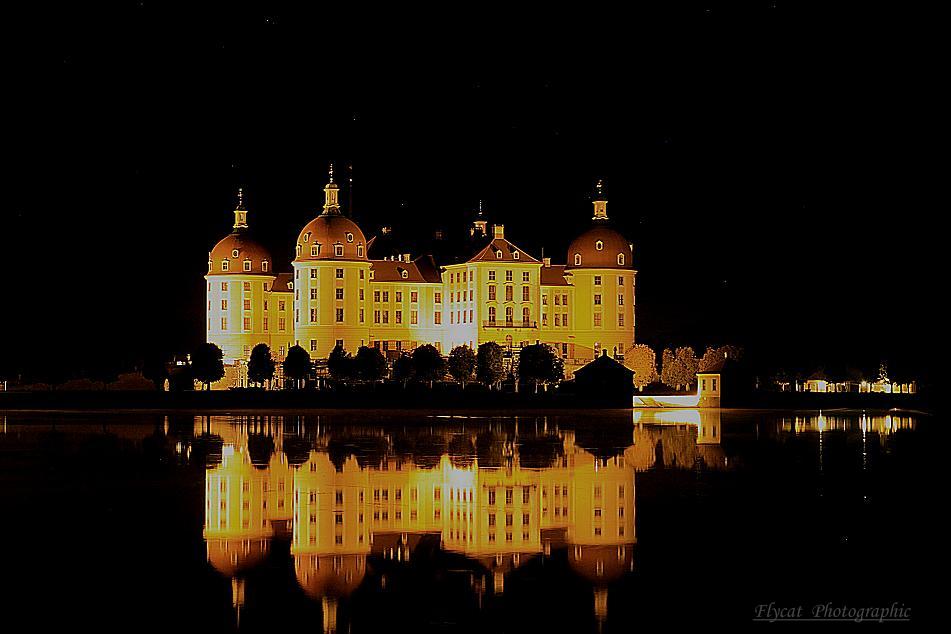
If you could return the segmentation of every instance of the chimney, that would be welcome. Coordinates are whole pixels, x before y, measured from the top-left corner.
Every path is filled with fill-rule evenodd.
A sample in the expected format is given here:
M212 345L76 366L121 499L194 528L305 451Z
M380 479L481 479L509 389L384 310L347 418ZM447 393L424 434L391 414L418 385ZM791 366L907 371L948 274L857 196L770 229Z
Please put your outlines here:
M410 253L404 253L403 256L403 261L408 263L411 261L410 257Z
M550 268L551 266L551 258L549 257L544 257L543 259L544 267L546 268Z
M493 234L494 239L504 239L504 225L498 224L493 225Z

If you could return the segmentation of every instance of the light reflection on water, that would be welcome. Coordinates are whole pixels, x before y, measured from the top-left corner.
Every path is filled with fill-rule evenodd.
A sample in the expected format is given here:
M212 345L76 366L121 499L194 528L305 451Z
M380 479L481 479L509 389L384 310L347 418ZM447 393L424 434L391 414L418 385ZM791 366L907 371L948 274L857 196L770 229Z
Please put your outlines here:
M610 625L617 585L638 572L638 532L646 518L637 515L638 489L659 473L725 474L743 464L744 454L723 441L723 421L733 414L716 410L642 410L612 414L486 417L374 415L353 412L302 416L156 416L156 431L140 424L115 424L89 419L69 424L70 433L111 434L145 444L158 440L181 464L203 464L203 539L207 562L230 587L232 625L239 626L259 587L247 580L269 566L284 566L299 590L319 609L322 631L347 631L353 623L348 607L361 592L364 609L382 594L403 590L422 559L438 584L457 578L476 611L488 609L509 597L514 576L563 560L597 629ZM897 431L914 431L918 421L912 415L827 412L750 414L731 432L737 437L807 440L809 451L818 450L818 471L823 470L824 437L834 434L861 437L862 470L868 468L867 444L873 436L883 448ZM2 416L3 438L37 432L39 425L27 416ZM698 549L702 543L702 527L698 527ZM663 517L645 520L663 524Z

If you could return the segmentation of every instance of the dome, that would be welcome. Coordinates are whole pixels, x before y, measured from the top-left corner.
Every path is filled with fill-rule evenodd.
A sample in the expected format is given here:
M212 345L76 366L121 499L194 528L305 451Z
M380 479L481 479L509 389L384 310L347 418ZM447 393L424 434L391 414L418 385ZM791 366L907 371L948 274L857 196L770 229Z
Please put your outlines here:
M248 571L263 562L269 552L269 543L267 539L258 538L245 540L237 539L211 539L207 541L207 558L212 567L220 573L230 577Z
M209 255L209 275L234 275L238 274L255 275L274 275L273 261L268 251L258 243L249 237L242 231L235 231L224 238L214 246ZM227 270L223 267L222 261L228 261ZM246 265L245 261L250 261L250 265Z
M360 585L366 573L366 555L335 555L299 554L295 556L295 572L299 585L308 596L314 599L319 599L326 596L337 598L347 597Z
M607 221L601 220L594 223L592 227L580 235L570 244L567 254L567 262L566 269L592 268L603 269L633 269L633 254L631 246L628 240L611 226Z
M348 218L341 215L324 213L310 221L301 231L296 242L296 261L341 260L367 260L365 236L357 224ZM342 246L342 255L336 255L336 245Z
M577 574L588 581L601 584L610 583L619 579L627 572L633 570L633 543L612 545L580 545L569 548L569 566Z

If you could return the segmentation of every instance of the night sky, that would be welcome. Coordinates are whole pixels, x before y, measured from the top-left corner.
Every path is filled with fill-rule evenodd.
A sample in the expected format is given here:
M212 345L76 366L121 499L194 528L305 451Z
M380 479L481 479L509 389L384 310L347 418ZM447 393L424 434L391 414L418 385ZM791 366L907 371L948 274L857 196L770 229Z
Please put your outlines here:
M590 221L592 185L601 177L608 184L610 217L636 245L638 339L653 346L743 343L765 367L795 370L874 368L885 358L895 374L918 379L934 369L937 325L936 215L947 213L927 191L938 170L931 114L946 74L933 71L935 39L923 31L929 18L881 8L830 9L793 2L634 5L622 12L584 3L560 15L548 4L529 14L490 4L428 10L366 8L349 13L322 7L307 15L281 3L180 5L147 1L112 4L107 8L45 6L5 15L5 153L10 160L0 211L0 246L6 266L2 353L8 366L30 367L45 353L75 352L69 366L132 361L150 348L185 352L204 337L204 279L208 250L232 228L235 187L245 186L251 228L287 271L300 227L320 210L328 162L354 167L354 217L369 238L385 222L410 235L465 222L481 198L489 220L505 223L507 237L538 257L541 250L563 264L568 242Z

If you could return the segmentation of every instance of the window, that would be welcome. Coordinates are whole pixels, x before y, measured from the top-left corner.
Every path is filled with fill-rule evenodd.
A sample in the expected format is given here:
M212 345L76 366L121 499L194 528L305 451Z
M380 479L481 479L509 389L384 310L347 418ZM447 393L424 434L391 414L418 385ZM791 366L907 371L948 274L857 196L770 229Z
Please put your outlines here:
M343 300L344 298L344 289L342 288L336 288L335 291L335 296L336 300Z
M310 278L313 279L317 279L318 275L318 271L315 267L314 269L310 269Z
M595 294L594 297L594 305L601 305L601 294Z
M344 250L343 245L339 244L335 244L334 247L334 255L337 257L342 257L344 252Z
M286 330L286 320L284 317L280 317L282 318L279 318L279 331L283 332L284 331Z
M514 316L514 312L513 307L509 306L510 307L506 307L506 322L510 327L513 323Z
M437 310L434 314L434 324L438 325L442 323L441 316L441 312Z
M623 276L618 276L618 286L623 287L624 283L624 279Z
M412 310L411 313L411 321L410 323L414 325L418 324L418 311L416 310Z
M357 253L359 258L363 258L364 256L364 247L361 243L357 248ZM361 273L361 277L363 273L363 271L362 270Z
M496 300L496 286L491 284L488 288L488 299L492 301Z
M619 294L618 297L618 304L619 306L623 306L624 304L624 296L623 294Z
M497 259L502 259L502 251L497 249L496 254Z
M412 291L410 295L410 299L411 303L417 303L418 301L418 292L416 291Z
M221 263L221 270L225 272L229 270L229 262L227 259L223 259Z
M286 302L282 300L280 300L279 303L279 311L284 311L286 308Z
M364 289L362 288L361 287L358 291L358 296L360 301L363 301L364 299Z
M566 312L564 315L563 313L562 324L565 328L566 327L568 326L568 315Z
M624 314L619 312L618 317L618 324L619 328L624 326Z
M401 303L403 301L402 296L402 292L400 291L396 291L395 294L395 300L397 303Z
M344 309L342 308L337 308L336 311L336 322L340 323L344 321Z
M548 324L548 318L547 313L543 313L542 316L542 324L543 326L547 326Z
M576 266L580 266L582 261L581 259L581 255L577 252L574 256L574 265Z
M301 245L297 243L296 248L296 255L299 256L301 255L302 249Z
M264 272L268 272L269 268L269 264L267 260L263 260L262 263L262 271Z
M522 301L526 302L529 301L530 297L530 290L529 286L523 286L522 289Z
M522 281L525 282L529 282L530 280L530 273L526 271L522 273Z
M382 299L384 303L389 302L389 292L387 291L383 291L382 298Z
M381 322L381 311L375 309L374 314L374 323L376 324L380 324Z
M227 310L228 306L228 300L226 299L222 299L221 302L221 309L223 310Z
M595 244L595 248L599 251L603 250L603 241L599 240L597 240Z
M568 304L568 296L567 294L563 294L562 297L562 304L565 306L569 305Z
M389 322L389 311L383 311L382 318L383 316L383 324L388 324Z
M317 300L318 298L318 289L316 288L311 288L310 291L310 299L313 300Z
M247 259L243 261L243 270L246 271L251 271L252 267L252 263L250 259Z
M397 310L396 312L395 310L395 323L398 324L402 324L402 312L401 310Z
M401 278L406 279L408 278L408 271L404 269L402 270L401 271Z
M251 283L246 281L247 282L243 282L243 290L246 291L250 291L251 289Z
M522 313L523 325L527 326L530 322L530 310L528 307L524 307Z
M348 232L346 234L346 239L348 243L352 243L354 239L354 237L352 233Z
M311 232L306 232L303 237L303 240L305 243L308 242L311 234Z
M560 314L556 314L554 320L554 325L556 326L560 326L561 324Z
M617 264L623 266L625 263L625 258L623 253L619 253L617 257Z
M365 322L365 316L364 309L360 308L362 309L359 309L359 320L361 324Z
M495 270L490 270L488 273L488 280L493 281L496 279L496 274Z
M494 306L490 306L488 310L489 322L490 324L494 324L496 320L496 309Z
M310 311L310 322L313 323L317 323L318 319L318 310L315 308L311 308Z
M594 275L594 285L599 287L602 283L602 278L600 275L596 275L595 277Z
M513 254L513 259L518 260L519 260L519 253L518 251L514 251Z
M316 351L317 349L317 340L315 339L311 339L310 342L310 350L312 351Z
M232 257L236 259L239 255L239 250L237 249L233 249L232 253Z
M509 282L513 281L513 271L507 269L506 274L506 281Z
M505 301L513 301L513 287L511 286L506 286L505 289Z
M343 279L344 277L344 269L340 268L337 268L335 272L335 277L338 279Z
M243 309L246 310L251 310L251 300L249 299L244 299L243 302Z
M244 317L243 320L243 330L246 331L250 331L251 329L251 318L249 317Z
M374 302L380 302L380 292L379 290L375 290L374 293Z
M320 245L316 244L315 244L311 246L311 255L312 257L316 257L319 255L319 251Z
M222 331L226 331L228 327L228 324L227 317L221 317L221 329Z
M434 297L434 303L441 303L441 299L442 295L441 292L435 292Z
M599 313L595 313L594 316L594 326L596 327L600 327L602 323L601 314Z

